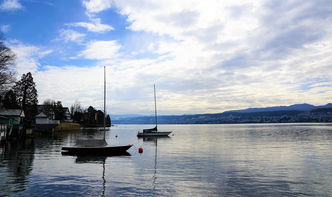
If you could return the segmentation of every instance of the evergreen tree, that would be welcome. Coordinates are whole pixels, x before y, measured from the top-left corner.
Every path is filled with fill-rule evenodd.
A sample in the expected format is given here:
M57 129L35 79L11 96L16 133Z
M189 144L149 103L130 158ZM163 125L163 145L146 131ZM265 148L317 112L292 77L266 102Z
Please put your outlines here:
M17 102L16 96L14 92L12 91L14 90L9 90L9 92L8 90L4 96L2 103L3 103L3 107L7 109L19 109L20 107L18 103Z
M106 121L106 126L109 127L111 126L111 119L109 115L107 115L106 118L105 123Z
M72 117L73 121L77 123L84 123L84 113L83 112L75 111Z
M65 118L65 110L63 108L61 101L56 101L58 102L54 103L54 107L53 108L55 115L55 119L58 120L63 121Z
M38 97L36 86L33 80L33 78L30 72L26 73L28 74L23 74L21 80L17 81L14 86L13 89L17 99L17 101L20 106L22 110L24 110L25 115L25 119L24 124L27 127L31 127L35 120L35 116L37 115L37 106L38 102L37 95Z
M95 124L96 122L97 117L96 116L96 110L91 106L89 106L87 110L86 117L87 118L86 123L91 124Z

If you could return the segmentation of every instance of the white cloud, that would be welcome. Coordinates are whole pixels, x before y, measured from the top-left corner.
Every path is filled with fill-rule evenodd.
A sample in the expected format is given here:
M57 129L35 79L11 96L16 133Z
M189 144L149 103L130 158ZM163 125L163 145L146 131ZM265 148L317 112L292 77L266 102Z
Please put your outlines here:
M178 112L182 110L193 112L206 112L206 109L212 109L208 112L218 112L223 110L258 106L281 105L309 102L316 104L324 104L328 102L328 95L332 93L325 87L316 87L317 79L324 79L329 86L332 80L332 76L323 71L331 69L331 58L330 49L326 48L331 40L328 35L332 33L329 24L332 16L327 12L332 6L324 5L326 9L322 10L313 2L303 4L301 1L284 2L273 5L260 1L246 1L236 2L211 0L207 1L193 1L189 0L181 1L132 1L113 1L120 13L127 16L130 30L147 32L160 36L159 41L154 38L154 53L169 57L138 68L128 65L137 75L131 79L142 84L145 78L160 85L169 97L160 104L165 108ZM302 88L311 87L310 91ZM311 10L311 17L307 14Z
M35 74L40 66L39 59L53 52L52 50L44 50L38 47L31 45L24 44L16 41L12 41L9 45L9 46L15 54L16 56L16 62L15 60L18 77L25 73L30 72Z
M84 0L83 3L83 4L86 8L89 13L97 13L107 9L110 8L112 4L112 0Z
M70 29L61 29L60 32L59 37L55 40L62 40L66 42L70 42L81 43L86 35Z
M77 100L86 106L90 105L102 107L102 66L108 65L108 104L110 113L139 113L148 114L153 111L153 84L157 84L158 112L162 114L204 113L220 112L226 110L277 105L288 105L298 103L324 104L330 101L332 81L332 56L332 34L330 5L325 5L323 10L313 1L304 3L296 0L279 2L274 4L263 1L227 1L217 0L197 1L185 0L181 1L169 0L147 1L127 0L129 1L84 1L88 14L96 14L113 6L123 15L125 15L129 23L129 36L122 42L108 39L90 41L76 58L95 60L89 67L67 66L60 67L50 66L36 72L37 85L41 101L50 98L63 101L64 105L69 106ZM39 65L37 54L41 54L39 49L26 47L19 50L28 66L36 70ZM77 26L84 27L90 31L99 32L106 28L99 20L85 23L73 23ZM83 36L69 37L67 41L81 40Z
M10 29L10 25L7 24L5 25L0 26L0 31L4 33L10 32L9 31Z
M95 19L90 19L91 21L90 23L86 22L80 22L68 24L68 25L73 26L86 28L88 31L92 32L96 32L101 33L113 30L115 29L112 26L104 24L101 24L100 18L93 18Z
M19 2L18 0L4 0L0 5L0 10L9 11L18 10L23 8L23 7Z
M80 51L79 57L84 57L82 58L90 59L101 60L114 58L118 56L119 54L119 49L122 47L117 43L118 42L113 40L111 41L91 41L91 42L87 44L86 49L81 52Z
M75 102L75 100L79 100L86 108L88 105L92 105L96 107L102 106L103 88L103 71L102 67L86 67L84 68L72 66L59 67L51 66L45 66L43 71L40 71L35 74L35 79L37 86L39 97L39 99L41 102L47 99L51 99L58 100L62 101L65 106L69 106Z

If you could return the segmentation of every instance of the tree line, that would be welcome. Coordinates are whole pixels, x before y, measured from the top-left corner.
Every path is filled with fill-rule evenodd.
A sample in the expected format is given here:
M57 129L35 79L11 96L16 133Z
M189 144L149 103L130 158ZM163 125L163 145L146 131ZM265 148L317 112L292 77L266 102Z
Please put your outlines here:
M3 34L0 31L0 108L11 109L19 109L23 110L25 114L24 125L25 128L31 128L34 124L36 115L41 111L45 113L49 118L62 121L65 119L65 109L62 105L61 101L56 101L49 99L44 101L43 105L38 106L38 94L32 74L30 72L23 74L20 80L16 81L14 67L15 69L15 61L16 57L12 50L5 45ZM91 106L85 109L76 101L70 108L71 117L74 122L81 124L84 126L100 126L104 124L104 114L101 110L97 110ZM111 125L110 117L107 114L105 121L107 126Z
M73 121L74 122L81 124L83 126L88 126L86 127L95 126L102 126L104 123L104 115L103 111L95 109L94 107L90 106L88 108L84 109L79 102L75 102L70 108L70 110ZM105 120L105 125L109 127L110 125L111 127L111 120L109 115L106 115Z
M35 117L37 113L38 95L35 82L34 83L32 75L30 72L23 74L20 80L16 81L14 69L16 56L15 55L10 48L5 45L4 38L2 33L0 33L0 106L1 106L7 109L22 109L25 114L25 118L23 123L26 128L31 127L34 122Z

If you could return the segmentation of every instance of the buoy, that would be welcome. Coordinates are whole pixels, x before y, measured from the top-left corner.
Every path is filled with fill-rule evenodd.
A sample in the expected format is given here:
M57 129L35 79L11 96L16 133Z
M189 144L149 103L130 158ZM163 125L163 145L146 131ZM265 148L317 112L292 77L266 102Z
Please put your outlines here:
M141 147L139 147L138 150L139 153L143 153L143 148Z

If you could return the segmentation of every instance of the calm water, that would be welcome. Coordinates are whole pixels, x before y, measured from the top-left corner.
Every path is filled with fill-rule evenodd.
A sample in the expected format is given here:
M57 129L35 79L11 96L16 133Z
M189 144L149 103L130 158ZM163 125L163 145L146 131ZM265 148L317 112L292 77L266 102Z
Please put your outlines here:
M260 196L332 196L332 124L245 124L241 125L160 125L160 129L174 131L174 135L169 138L149 139L136 139L137 130L149 127L149 125L118 125L106 134L107 140L115 144L135 144L129 151L132 156L108 157L85 157L65 156L61 155L61 147L65 145L73 145L76 139L89 138L101 138L103 134L96 131L63 132L50 135L40 135L23 143L12 143L0 148L0 196L133 196ZM140 155L137 150L141 145L145 151Z

